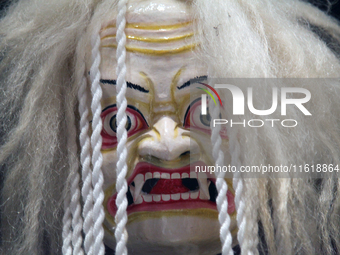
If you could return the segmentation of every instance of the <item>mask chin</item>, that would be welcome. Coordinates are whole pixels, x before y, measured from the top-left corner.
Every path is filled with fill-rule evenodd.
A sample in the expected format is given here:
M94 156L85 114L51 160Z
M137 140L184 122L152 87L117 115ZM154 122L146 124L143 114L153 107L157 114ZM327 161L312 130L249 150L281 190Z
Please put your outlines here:
M164 216L159 215L155 218L147 217L147 214L132 222L127 224L127 228L129 236L128 245L129 254L135 255L142 254L181 254L185 255L189 254L207 254L211 255L219 253L221 244L219 237L219 223L217 219L217 213L210 213L216 217L214 218L202 216L206 213L204 210L196 209L198 210L181 210L167 211L163 212ZM110 248L115 249L114 235L106 233L105 238L105 242ZM190 211L194 214L203 214L200 216L190 216ZM133 221L133 214L131 214L132 218Z

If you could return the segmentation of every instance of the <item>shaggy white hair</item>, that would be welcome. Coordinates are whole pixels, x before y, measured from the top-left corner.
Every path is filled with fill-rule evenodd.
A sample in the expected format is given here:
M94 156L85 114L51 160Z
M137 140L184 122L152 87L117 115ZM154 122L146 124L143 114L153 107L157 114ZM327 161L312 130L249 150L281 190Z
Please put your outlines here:
M85 48L91 37L87 26L96 26L107 13L115 10L117 3L111 0L29 0L13 2L0 24L0 92L0 132L1 138L0 161L2 182L1 189L1 254L61 254L63 205L70 193L71 182L80 165L78 157L80 149L75 138L78 129L77 94L84 72ZM187 1L193 6L199 34L200 48L199 57L208 64L210 77L253 78L334 78L340 75L339 49L340 28L337 22L310 5L299 0L212 0ZM257 249L270 254L333 254L340 251L340 183L335 172L320 179L305 178L281 179L274 178L258 179L244 179L244 191L243 196L246 207L244 213L250 223L246 230L246 237L257 243L258 221L264 236ZM308 87L313 97L308 109L313 113L313 118L302 118L301 114L292 110L290 114L308 129L263 129L237 130L235 136L241 152L240 158L242 165L257 165L268 163L275 165L326 163L340 164L340 117L339 82L334 82L326 86L318 85ZM254 93L259 98L260 90Z

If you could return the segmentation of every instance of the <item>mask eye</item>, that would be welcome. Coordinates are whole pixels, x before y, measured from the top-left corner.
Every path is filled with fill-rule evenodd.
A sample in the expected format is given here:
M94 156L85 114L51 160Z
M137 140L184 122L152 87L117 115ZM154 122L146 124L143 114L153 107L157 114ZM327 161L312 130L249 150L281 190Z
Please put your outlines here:
M116 135L117 129L117 109L116 105L111 105L103 110L101 116L103 124L103 128L101 133L103 141L102 144L102 149L109 149L113 148L117 146L117 139ZM128 105L126 110L127 118L126 127L128 137L148 128L148 125L144 117L140 111L136 108L134 106Z
M209 108L207 108L207 114L202 116L201 111L201 98L198 98L192 102L188 108L184 118L184 127L187 128L198 130L204 132L208 134L211 134L210 122L211 122L211 116L209 112ZM220 131L221 137L227 139L227 133L226 126L223 126ZM219 117L220 119L222 118L221 113Z
M115 134L117 131L117 123L116 118L117 120L117 116L115 113L114 117L113 115L109 121L109 124L112 132L113 131ZM127 115L127 120L126 125L125 127L128 132L131 128L131 120L129 115Z
M201 98L198 98L192 102L188 108L184 119L184 127L187 128L191 128L202 131L208 133L210 133L210 125L211 117L209 113L209 109L207 109L207 114L205 115L201 115Z
M201 115L200 113L200 121L204 126L209 127L210 127L210 125L211 117L209 112L207 109L207 114L205 115Z

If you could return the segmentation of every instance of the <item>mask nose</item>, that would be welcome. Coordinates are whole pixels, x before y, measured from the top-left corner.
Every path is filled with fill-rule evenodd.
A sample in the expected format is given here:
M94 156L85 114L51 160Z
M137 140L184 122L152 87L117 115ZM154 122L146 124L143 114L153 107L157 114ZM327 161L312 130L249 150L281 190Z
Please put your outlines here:
M139 156L152 156L157 158L163 160L169 161L174 160L187 153L198 153L198 145L195 141L191 140L189 136L183 133L187 130L182 129L179 124L169 117L161 117L154 125L152 130L148 133L152 138L147 138L141 141L139 147Z

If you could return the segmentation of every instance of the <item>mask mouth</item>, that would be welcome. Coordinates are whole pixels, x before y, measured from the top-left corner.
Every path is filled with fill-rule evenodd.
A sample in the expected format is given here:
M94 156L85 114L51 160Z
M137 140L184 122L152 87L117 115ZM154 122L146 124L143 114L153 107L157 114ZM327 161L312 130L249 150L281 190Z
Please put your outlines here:
M216 199L218 194L216 186L216 180L210 173L199 173L195 172L195 166L204 164L203 162L199 162L176 169L166 169L144 162L140 162L136 166L133 174L128 179L128 190L126 194L128 202L127 212L130 213L138 211L158 211L176 209L188 209L207 208L216 210ZM108 210L113 217L116 211L116 207L115 203L117 192L108 200ZM234 196L228 189L227 197L228 199L228 213L232 213L235 211Z
M198 199L205 200L213 202L216 202L217 192L215 183L215 179L198 180L197 178L170 179L152 178L145 181L139 194L136 188L136 184L133 182L129 185L127 195L128 202L128 206L132 205L138 200L138 196L141 195L144 200L152 202L146 197L151 195L152 201L156 202L160 202L159 197L164 200L169 201L167 198L170 194L170 200L174 200L177 201L181 199L185 200L188 199Z

